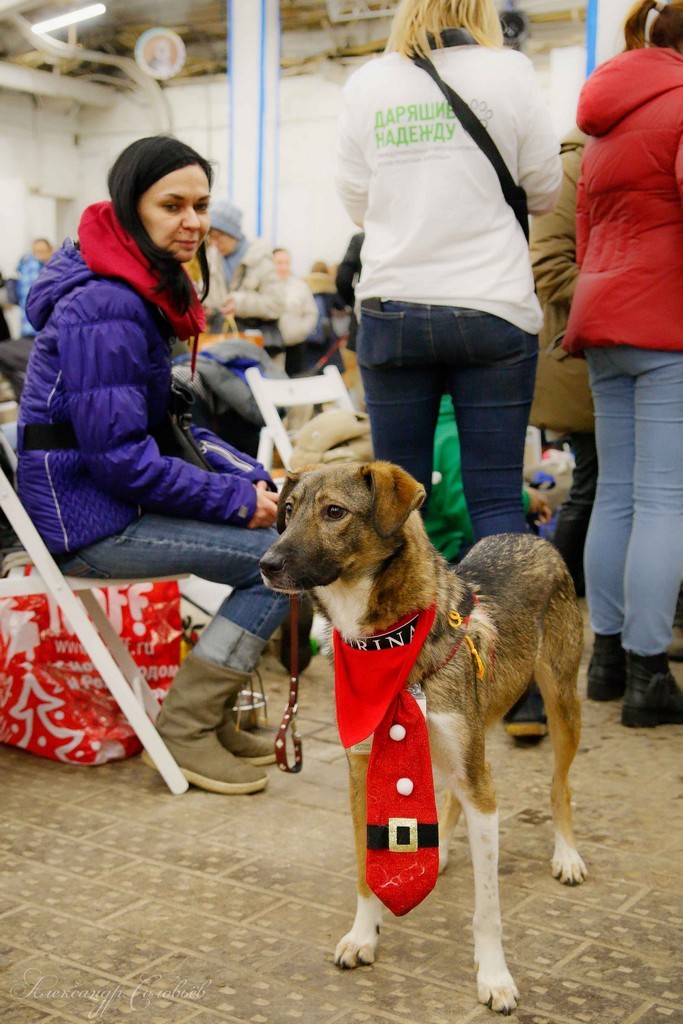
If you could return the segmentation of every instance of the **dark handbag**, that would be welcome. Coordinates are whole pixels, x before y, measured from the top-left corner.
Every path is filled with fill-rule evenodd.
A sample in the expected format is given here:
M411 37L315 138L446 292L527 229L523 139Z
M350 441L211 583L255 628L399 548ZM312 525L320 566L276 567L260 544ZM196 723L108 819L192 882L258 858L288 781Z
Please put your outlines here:
M526 192L521 186L517 185L491 137L469 106L439 75L430 58L421 55L413 54L412 59L416 65L426 71L438 86L448 101L456 117L492 164L498 176L505 199L512 209L527 241L529 241L529 219Z
M181 381L172 377L171 390L171 399L166 417L153 434L162 455L179 458L209 472L213 472L213 468L206 458L191 430L192 416L192 407L194 403L193 391Z

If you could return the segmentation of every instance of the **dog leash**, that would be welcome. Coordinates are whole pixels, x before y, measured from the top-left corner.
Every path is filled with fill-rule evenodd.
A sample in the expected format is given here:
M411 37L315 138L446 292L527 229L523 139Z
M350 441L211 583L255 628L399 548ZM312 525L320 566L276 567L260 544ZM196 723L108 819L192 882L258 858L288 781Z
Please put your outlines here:
M298 379L311 377L317 375L318 371L324 368L334 354L345 344L348 339L348 333L339 337L330 348L310 369L303 372L294 374L293 378Z
M285 708L283 718L277 734L275 745L276 762L281 771L289 773L298 773L302 767L302 745L297 726L299 671L299 649L298 626L299 600L298 595L294 594L290 596L290 686L288 703ZM294 763L290 765L287 756L287 734L290 727L294 753Z
M417 683L421 686L426 680L446 666L457 653L464 642L467 644L473 661L475 672L475 690L477 679L481 680L485 673L484 665L472 639L465 633L455 644L444 659L430 670L423 673ZM475 594L471 593L472 608L464 618L456 609L451 609L448 616L448 624L451 629L455 630L463 626L466 630L469 625L470 617L475 606L479 603Z

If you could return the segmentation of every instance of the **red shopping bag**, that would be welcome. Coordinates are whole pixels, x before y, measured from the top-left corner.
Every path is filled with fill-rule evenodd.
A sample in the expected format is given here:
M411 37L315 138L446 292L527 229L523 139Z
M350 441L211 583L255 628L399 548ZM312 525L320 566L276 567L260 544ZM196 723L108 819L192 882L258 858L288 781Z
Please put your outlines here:
M0 599L0 741L52 759L75 764L96 765L137 754L142 748L139 740L53 600L43 594ZM177 581L135 583L127 586L97 588L94 593L158 698L162 700L179 666L181 635L180 596Z

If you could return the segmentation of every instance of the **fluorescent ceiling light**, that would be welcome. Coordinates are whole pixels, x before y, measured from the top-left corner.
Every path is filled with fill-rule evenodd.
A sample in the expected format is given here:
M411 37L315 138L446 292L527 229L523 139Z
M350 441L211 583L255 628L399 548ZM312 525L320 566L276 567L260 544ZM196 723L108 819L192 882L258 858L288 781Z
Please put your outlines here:
M54 17L32 25L32 31L38 34L44 34L100 15L106 12L105 4L97 3L86 7L71 11L59 16Z

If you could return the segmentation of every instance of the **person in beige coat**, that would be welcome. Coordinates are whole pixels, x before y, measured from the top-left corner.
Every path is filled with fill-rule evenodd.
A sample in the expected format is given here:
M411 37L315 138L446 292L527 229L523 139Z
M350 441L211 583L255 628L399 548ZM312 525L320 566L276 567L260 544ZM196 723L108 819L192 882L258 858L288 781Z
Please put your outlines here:
M579 595L586 593L583 575L583 549L593 504L597 479L597 460L593 406L585 360L572 358L561 346L579 270L576 260L576 190L579 177L585 137L578 129L573 129L562 142L563 181L560 199L552 212L532 218L530 244L533 268L538 296L544 310L544 324L539 336L539 353L534 398L530 415L530 424L568 440L576 461L570 493L558 513L554 541L566 561Z
M318 306L319 318L313 332L308 336L306 344L306 370L313 372L322 372L320 364L334 366L343 374L346 368L341 349L346 347L346 341L339 342L348 335L350 324L350 312L344 300L337 290L334 271L324 261L318 260L312 264L310 272L304 278L310 289Z
M302 373L306 367L305 352L305 340L315 327L318 321L318 308L312 292L306 281L292 273L290 252L285 248L280 247L273 250L273 256L277 272L284 284L285 290L285 311L279 319L279 327L282 334L285 347L285 371L290 377Z
M277 322L285 310L285 292L284 285L277 272L270 247L261 238L250 242L242 231L242 211L229 200L213 202L210 208L209 254L210 286L204 305L213 331L221 332L226 317L234 317L240 329L260 329L263 334L265 349L271 357L284 350L284 342Z

